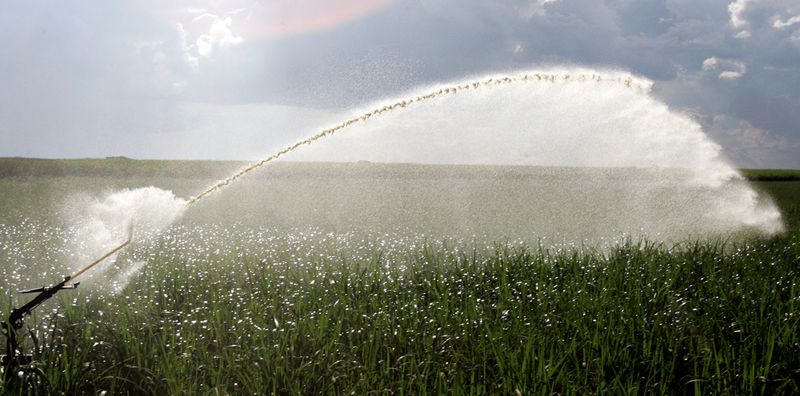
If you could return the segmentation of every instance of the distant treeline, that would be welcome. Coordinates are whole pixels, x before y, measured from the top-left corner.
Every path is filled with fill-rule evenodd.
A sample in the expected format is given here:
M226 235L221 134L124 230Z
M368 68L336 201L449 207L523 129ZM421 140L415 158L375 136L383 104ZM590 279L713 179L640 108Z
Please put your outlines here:
M752 181L800 181L800 170L788 169L740 169L740 171L745 178Z
M153 178L164 177L209 179L217 179L226 177L233 171L247 164L248 162L195 160L139 160L122 157L110 157L102 159L46 159L24 158L0 158L0 178L37 176L56 177L110 177L123 178L136 177ZM405 164L399 165L360 163L356 164L317 164L305 163L302 169L312 173L324 173L337 170L342 171L367 168L374 170L385 168L431 171L432 166ZM800 170L778 169L741 169L742 174L749 180L758 181L800 181ZM504 167L505 172L524 172L523 167ZM457 167L442 167L442 170L452 173ZM290 164L274 164L279 168L284 168Z
M0 178L9 177L43 176L58 177L116 177L120 178L135 177L165 177L188 178L200 178L204 179L224 177L232 170L245 164L233 161L163 160L137 160L124 157L110 157L102 159L45 159L23 158L0 158Z

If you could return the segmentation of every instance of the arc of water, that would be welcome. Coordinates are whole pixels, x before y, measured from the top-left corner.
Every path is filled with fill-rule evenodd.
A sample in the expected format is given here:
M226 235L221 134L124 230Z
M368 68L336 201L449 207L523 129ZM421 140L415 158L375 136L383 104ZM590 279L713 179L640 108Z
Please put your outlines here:
M645 91L649 91L651 83L636 79L629 74L609 75L594 73L561 73L532 72L513 75L501 75L482 80L440 87L427 93L398 101L376 108L346 120L334 126L320 131L244 168L210 186L203 192L187 200L187 205L193 205L209 195L222 189L236 180L257 169L304 145L312 143L322 138L332 135L353 124L366 121L375 116L445 95L454 94L468 90L474 90L496 86L524 82L545 82L549 83L577 81L582 82L607 82Z

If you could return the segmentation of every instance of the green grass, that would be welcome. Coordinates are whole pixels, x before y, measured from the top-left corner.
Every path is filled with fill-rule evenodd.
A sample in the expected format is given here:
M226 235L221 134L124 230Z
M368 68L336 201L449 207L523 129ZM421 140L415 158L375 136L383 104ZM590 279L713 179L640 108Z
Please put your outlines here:
M102 298L96 293L63 292L58 303L43 307L26 324L34 337L27 337L26 347L33 350L43 374L39 383L23 388L18 380L3 389L2 394L98 394L280 394L576 394L800 394L800 182L757 182L757 188L769 192L782 209L789 229L784 235L733 242L687 242L674 247L634 240L610 250L562 250L515 244L473 246L466 242L335 234L318 231L296 234L234 226L177 227L149 254L147 266L122 294ZM5 231L5 258L18 248L45 257L52 240L38 242L12 227ZM8 297L0 305L8 313Z
M575 394L800 393L800 270L797 265L800 249L796 235L763 241L726 253L724 245L690 244L671 250L644 243L632 243L605 253L569 253L502 247L486 253L457 252L446 246L425 245L386 266L379 251L361 261L327 258L294 265L288 256L265 262L258 257L222 255L200 265L158 257L125 295L73 305L65 303L56 315L45 315L55 327L40 334L38 355L52 388L69 394L108 391L157 394L276 393L310 394L425 393Z

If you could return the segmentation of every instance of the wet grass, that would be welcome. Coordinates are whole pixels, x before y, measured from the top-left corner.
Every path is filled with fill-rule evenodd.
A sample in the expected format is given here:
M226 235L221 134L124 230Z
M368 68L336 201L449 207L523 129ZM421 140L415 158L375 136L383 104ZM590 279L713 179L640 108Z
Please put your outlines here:
M63 300L60 308L33 321L48 325L34 330L36 354L49 384L47 392L161 394L352 394L417 394L438 393L557 394L800 393L800 243L796 235L738 246L698 243L670 249L646 243L631 243L606 252L564 252L502 245L482 251L464 251L453 245L424 243L416 247L396 245L385 253L370 241L346 242L326 235L310 235L307 241L272 240L278 247L268 259L234 250L187 255L167 241L146 270L122 295L77 301Z
M630 241L610 250L545 248L512 242L489 244L458 240L440 242L422 235L333 233L313 229L286 231L235 225L184 225L171 229L154 249L126 252L149 262L121 294L109 295L90 288L65 292L26 321L24 348L35 355L38 373L28 372L6 385L0 394L207 394L751 394L800 394L800 182L759 182L758 189L769 191L785 215L788 232L779 236L736 241L688 242L670 247L645 241ZM3 288L39 286L36 274L50 280L60 274L58 266L33 267L67 253L54 249L68 231L40 219L0 227L0 257L32 267L4 269ZM0 304L5 316L13 298L15 307L21 300L8 291Z

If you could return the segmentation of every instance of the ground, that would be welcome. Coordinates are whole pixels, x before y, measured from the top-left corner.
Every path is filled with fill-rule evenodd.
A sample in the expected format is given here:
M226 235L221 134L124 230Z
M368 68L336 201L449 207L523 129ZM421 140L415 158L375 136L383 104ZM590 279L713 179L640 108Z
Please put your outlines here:
M188 217L151 245L138 247L125 254L146 259L146 264L122 291L113 295L97 278L75 291L64 292L26 321L25 349L35 355L40 372L9 383L3 392L147 394L464 394L561 394L800 393L800 185L795 172L746 170L758 190L769 193L781 208L788 231L776 236L747 235L737 239L689 240L673 245L633 238L609 249L573 249L513 241L442 240L414 233L259 227L243 219L215 215ZM231 163L147 162L124 159L40 162L7 158L0 165L0 256L2 260L3 312L24 300L12 292L58 279L69 251L61 247L70 230L54 217L64 197L77 190L93 192L159 183L185 197L239 165ZM252 213L258 200L248 197L238 213ZM235 202L241 191L219 201Z

